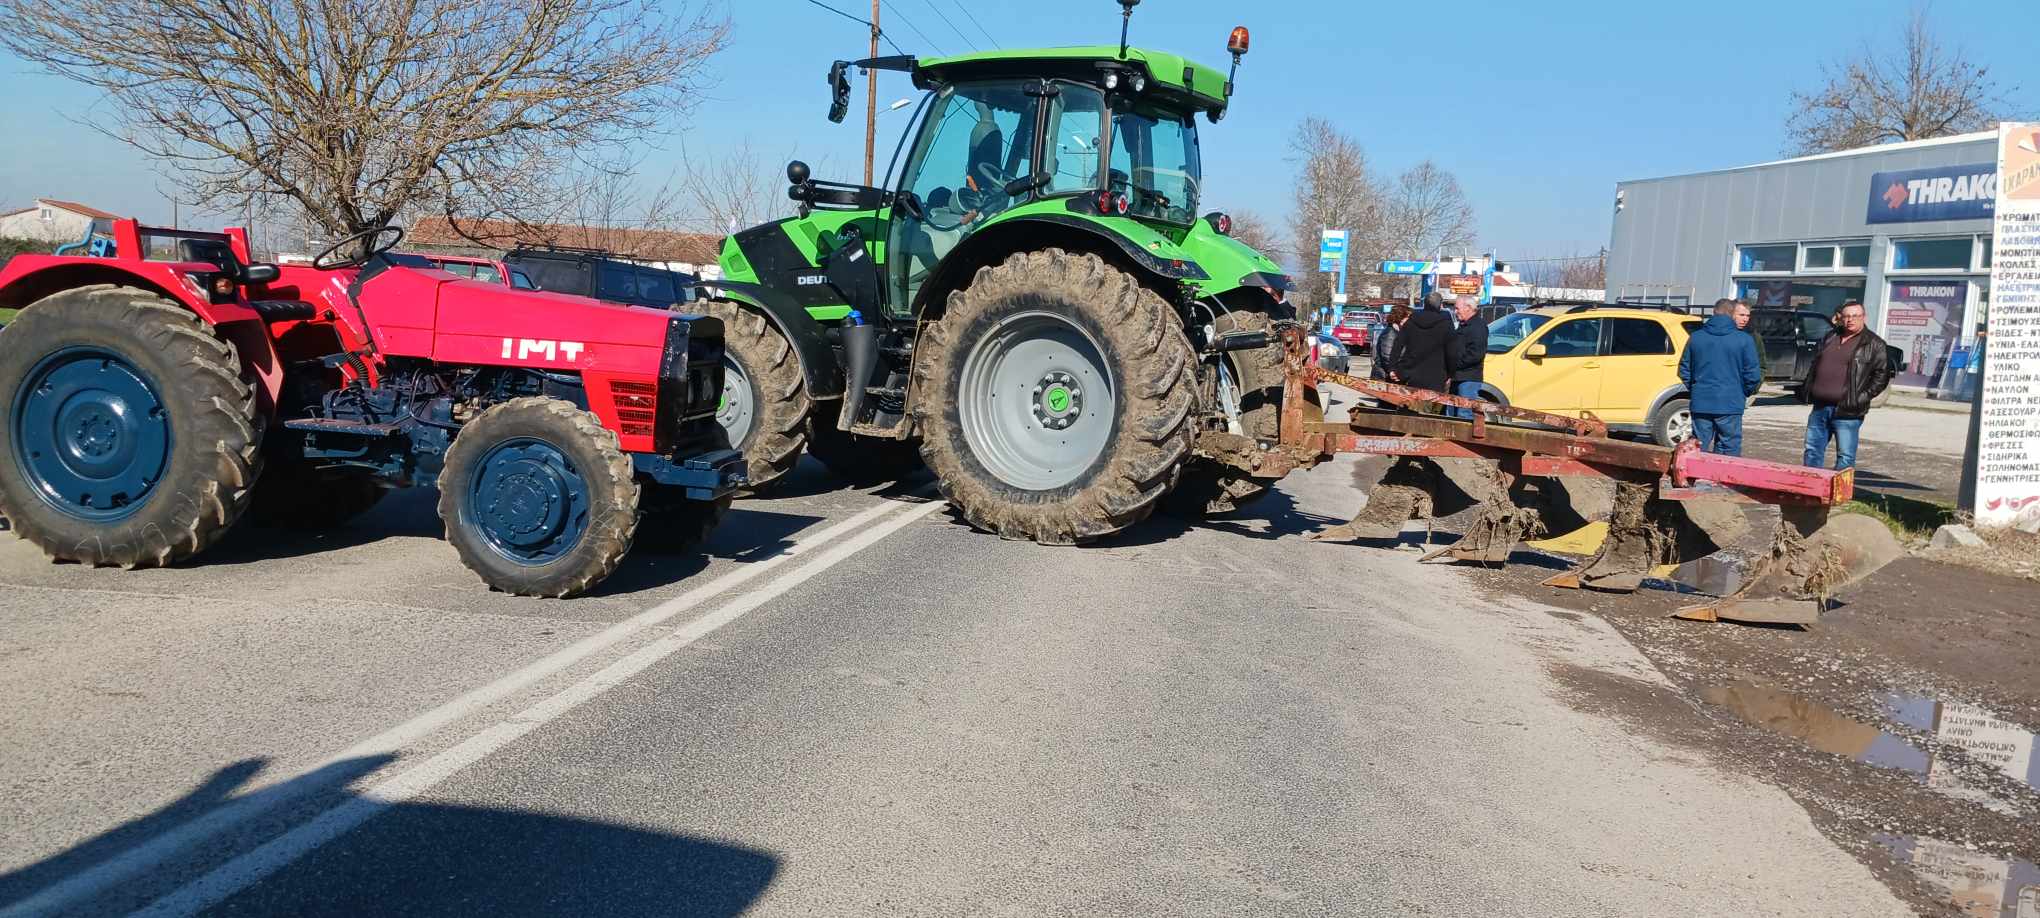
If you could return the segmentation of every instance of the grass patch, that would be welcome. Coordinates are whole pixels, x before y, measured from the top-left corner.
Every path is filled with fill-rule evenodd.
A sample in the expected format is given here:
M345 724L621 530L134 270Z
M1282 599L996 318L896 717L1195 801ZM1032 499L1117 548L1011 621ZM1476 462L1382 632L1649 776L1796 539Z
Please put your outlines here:
M1879 519L1901 540L1930 538L1935 530L1941 526L1954 521L1956 511L1953 506L1877 492L1858 490L1855 499L1839 507L1841 511L1859 513Z

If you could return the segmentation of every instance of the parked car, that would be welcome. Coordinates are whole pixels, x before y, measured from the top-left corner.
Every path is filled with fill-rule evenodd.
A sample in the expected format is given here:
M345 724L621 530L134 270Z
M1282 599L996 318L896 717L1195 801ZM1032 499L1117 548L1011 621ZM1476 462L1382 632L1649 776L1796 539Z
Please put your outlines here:
M504 257L505 269L524 274L536 289L589 297L605 301L665 309L693 299L693 286L699 279L693 275L634 263L609 253L582 249L516 249Z
M1483 398L1509 405L1570 416L1591 412L1613 430L1645 434L1663 445L1674 445L1692 435L1688 391L1677 375L1678 357L1689 335L1703 323L1699 317L1661 310L1578 306L1537 308L1505 315L1490 326Z
M527 290L538 289L522 271L508 266L500 260L476 256L447 255L435 253L393 253L386 256L394 263L410 267L432 267L489 284L501 284Z
M1766 309L1753 311L1751 325L1756 334L1766 382L1779 384L1802 395L1818 344L1833 329L1832 321L1826 314L1814 311ZM1904 365L1905 355L1899 347L1887 344L1887 357L1894 374ZM1881 396L1877 404L1882 404L1885 397Z
M1345 315L1331 330L1331 335L1351 353L1368 352L1372 338L1372 326L1379 318L1372 313L1353 311Z
M1332 372L1343 373L1350 373L1350 352L1346 346L1332 335L1320 330L1314 333L1314 345L1311 352L1312 363Z

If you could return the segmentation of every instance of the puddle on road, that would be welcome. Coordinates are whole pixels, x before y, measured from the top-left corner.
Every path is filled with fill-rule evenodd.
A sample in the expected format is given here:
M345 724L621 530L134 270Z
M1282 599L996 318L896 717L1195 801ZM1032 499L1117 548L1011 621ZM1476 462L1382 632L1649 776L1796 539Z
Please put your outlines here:
M1989 799L1954 775L1954 769L1907 740L1795 694L1746 683L1709 686L1700 692L1703 699L1771 732L1796 738L1819 750L1875 766L1906 771L1921 777L1929 788L1958 798L1988 803ZM1971 760L1993 768L2036 791L2040 791L2040 739L2020 725L1996 717L1978 706L1909 694L1891 694L1883 699L1883 707L1893 721L1929 733L1942 745L1961 748Z
M1934 792L2006 812L2006 803L1962 780L1941 760L1903 738L1795 694L1744 682L1703 688L1702 698L1763 729L1799 740L1816 749L1867 764L1912 773ZM1990 855L1943 840L1914 835L1878 835L1872 837L1945 895L1968 918L2040 918L2040 868L2025 860ZM1940 745L1963 748L1968 757L2040 792L2040 739L2020 725L1995 717L1982 707L1897 692L1883 698L1882 707L1892 721L1933 735Z
M1948 900L1967 918L2040 918L2040 868L2024 860L1992 856L1940 840L1925 837L1878 835L1873 839L1891 851L1900 860L1912 866L1920 878L1944 891Z

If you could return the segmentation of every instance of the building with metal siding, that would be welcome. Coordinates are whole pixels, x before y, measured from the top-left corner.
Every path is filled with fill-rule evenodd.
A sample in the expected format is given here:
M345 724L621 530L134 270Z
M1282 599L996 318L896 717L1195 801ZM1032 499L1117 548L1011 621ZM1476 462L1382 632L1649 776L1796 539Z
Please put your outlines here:
M1908 352L1908 366L1897 382L1909 386L1930 386L1958 348L1970 344L1988 306L1990 201L1994 194L1994 131L1854 150L1695 174L1618 183L1606 283L1608 301L1704 306L1723 296L1741 296L1757 308L1799 308L1831 313L1848 298L1864 302L1873 329ZM1987 190L1980 175L1992 172Z

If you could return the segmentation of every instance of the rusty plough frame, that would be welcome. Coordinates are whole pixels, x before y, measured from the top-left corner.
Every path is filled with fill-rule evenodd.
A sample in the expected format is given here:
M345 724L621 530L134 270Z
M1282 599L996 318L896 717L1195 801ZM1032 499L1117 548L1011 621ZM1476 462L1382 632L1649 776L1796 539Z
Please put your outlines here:
M1279 447L1261 455L1255 477L1276 477L1345 452L1399 457L1356 520L1311 537L1396 539L1406 522L1477 508L1459 541L1426 556L1502 564L1518 544L1541 533L1562 479L1607 479L1616 484L1607 538L1594 555L1575 569L1546 581L1551 586L1631 592L1660 565L1692 560L1723 548L1747 526L1739 504L1760 503L1781 506L1781 522L1772 547L1731 595L1678 613L1692 619L1811 623L1835 588L1865 576L1891 559L1885 546L1852 543L1877 540L1877 534L1849 525L1845 536L1829 534L1829 509L1852 498L1853 473L1705 453L1691 440L1676 448L1614 439L1600 420L1528 410L1328 371L1308 363L1300 330L1283 332L1287 366ZM1353 406L1345 422L1326 422L1317 399L1317 384L1329 380L1389 407ZM1447 408L1466 409L1471 420L1439 416ZM1462 506L1440 506L1448 496Z

